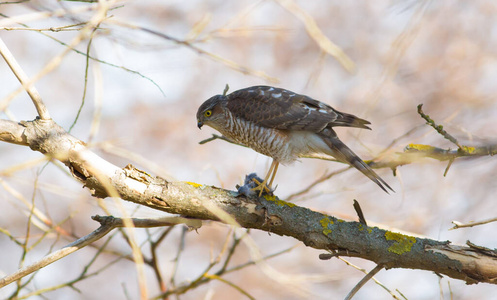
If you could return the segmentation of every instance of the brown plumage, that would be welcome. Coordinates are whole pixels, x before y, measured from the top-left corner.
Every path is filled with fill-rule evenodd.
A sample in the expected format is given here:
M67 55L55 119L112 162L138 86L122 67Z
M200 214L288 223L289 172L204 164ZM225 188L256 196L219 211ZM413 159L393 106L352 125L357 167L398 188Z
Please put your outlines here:
M236 91L226 96L222 95L217 95L204 102L199 108L197 114L198 128L207 125L217 130L226 137L231 140L249 147L258 152L273 158L273 162L263 183L258 188L261 192L270 177L269 187L274 179L279 163L287 164L293 162L302 156L323 158L331 156L342 162L352 165L388 193L387 189L394 190L349 148L339 140L332 127L354 127L368 129L369 122L350 114L339 112L323 102L283 89L266 86L255 86Z

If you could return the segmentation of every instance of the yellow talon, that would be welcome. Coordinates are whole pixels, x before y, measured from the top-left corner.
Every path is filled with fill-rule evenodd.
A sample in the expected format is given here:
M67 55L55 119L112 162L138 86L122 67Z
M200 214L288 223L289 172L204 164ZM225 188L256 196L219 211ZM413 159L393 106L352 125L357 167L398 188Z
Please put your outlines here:
M263 191L266 191L268 193L271 191L269 187L266 184L267 180L262 181L264 182L260 182L256 179L255 178L251 179L257 184L257 187L252 188L253 191L260 191L259 196L260 198L262 195Z
M261 183L257 180L254 177L253 181L257 183L259 185L251 190L258 191L260 191L259 196L260 197L261 197L264 190L266 190L268 193L271 192L271 188L270 188L272 184L276 174L278 168L279 162L273 159L272 163L262 183ZM269 185L267 185L268 178L270 178L269 183Z

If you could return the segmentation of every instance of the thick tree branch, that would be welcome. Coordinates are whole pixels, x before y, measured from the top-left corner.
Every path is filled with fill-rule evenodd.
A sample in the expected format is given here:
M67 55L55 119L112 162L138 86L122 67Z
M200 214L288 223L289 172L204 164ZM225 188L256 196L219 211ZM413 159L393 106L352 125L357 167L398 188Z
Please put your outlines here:
M247 198L232 191L190 182L170 182L158 177L154 177L129 165L122 169L109 163L92 152L80 141L66 132L52 120L37 120L17 124L5 121L0 122L0 133L12 128L12 136L3 141L24 141L16 144L27 144L32 149L59 160L66 164L77 179L84 183L95 197L107 197L112 191L120 195L122 199L170 213L192 218L220 221L218 211L229 214L240 226L262 230L280 235L290 236L313 248L340 252L342 256L353 256L373 261L387 268L405 268L427 270L471 283L486 282L495 284L497 276L497 261L495 252L474 247L452 245L448 242L419 238L364 225L359 222L349 222L283 201L274 196L269 195L259 198Z

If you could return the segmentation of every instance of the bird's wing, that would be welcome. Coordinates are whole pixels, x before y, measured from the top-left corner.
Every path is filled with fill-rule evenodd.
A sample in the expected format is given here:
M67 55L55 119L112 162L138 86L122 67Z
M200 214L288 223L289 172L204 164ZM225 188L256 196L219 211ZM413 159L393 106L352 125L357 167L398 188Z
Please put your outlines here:
M288 90L266 86L255 86L233 92L227 96L227 107L236 117L241 118L254 123L260 126L285 130L301 130L315 132L319 132L328 127L340 126L364 128L369 129L366 125L371 123L367 121L356 117L350 114L342 113L334 109L329 105L306 96L297 94Z

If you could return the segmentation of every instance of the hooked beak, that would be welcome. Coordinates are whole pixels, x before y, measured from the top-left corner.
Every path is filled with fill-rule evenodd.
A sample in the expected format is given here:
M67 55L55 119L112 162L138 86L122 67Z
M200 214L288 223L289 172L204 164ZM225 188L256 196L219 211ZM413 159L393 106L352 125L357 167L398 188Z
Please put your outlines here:
M198 121L197 125L200 130L203 125L203 122L199 120Z

